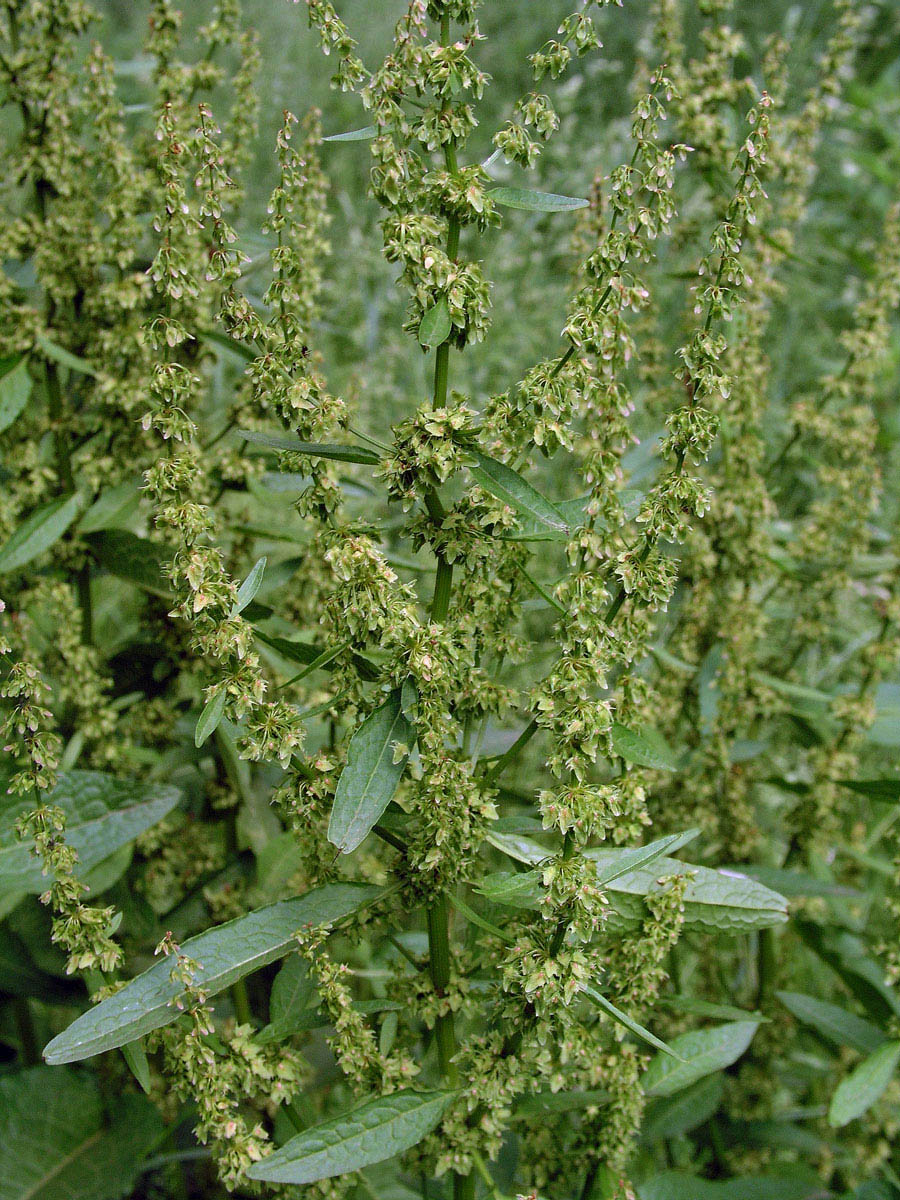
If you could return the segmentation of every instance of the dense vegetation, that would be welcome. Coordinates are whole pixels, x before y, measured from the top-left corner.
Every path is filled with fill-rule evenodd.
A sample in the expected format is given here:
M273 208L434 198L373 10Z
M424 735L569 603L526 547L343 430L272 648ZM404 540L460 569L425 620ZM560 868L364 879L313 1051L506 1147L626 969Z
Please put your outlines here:
M546 1200L896 1200L900 1195L900 895L900 534L900 352L900 13L894 3L672 0L641 4L417 0L401 5L203 2L181 14L170 1L0 0L0 258L0 726L0 1200L290 1196L398 1200L538 1195Z

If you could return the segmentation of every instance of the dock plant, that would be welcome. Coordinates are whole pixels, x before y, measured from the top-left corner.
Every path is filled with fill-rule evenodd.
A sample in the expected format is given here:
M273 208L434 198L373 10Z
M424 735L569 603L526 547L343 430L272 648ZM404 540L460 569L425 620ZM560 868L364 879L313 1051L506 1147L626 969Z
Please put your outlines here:
M0 725L0 1193L4 1198L290 1196L446 1199L690 1200L900 1196L897 775L900 644L896 311L900 295L900 181L886 168L866 201L878 227L848 217L866 187L850 170L833 180L832 141L854 145L847 96L879 35L872 11L852 0L820 5L820 27L792 53L786 5L765 40L729 0L580 3L575 11L495 0L414 0L370 13L384 57L367 62L348 13L323 0L284 5L335 87L333 108L260 111L265 54L237 0L187 6L151 0L145 46L132 78L99 42L98 14L84 0L0 0L0 96L6 179L0 191ZM587 110L619 114L593 128L572 102L617 76L621 94ZM364 337L335 323L376 285ZM526 60L512 63L505 22L535 34Z

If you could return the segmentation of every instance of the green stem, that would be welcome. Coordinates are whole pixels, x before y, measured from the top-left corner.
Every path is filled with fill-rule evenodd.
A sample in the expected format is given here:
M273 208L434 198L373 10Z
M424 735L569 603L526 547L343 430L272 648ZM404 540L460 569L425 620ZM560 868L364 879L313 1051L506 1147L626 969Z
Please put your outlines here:
M449 932L449 916L446 896L441 894L428 906L426 915L429 945L429 970L433 986L438 996L445 996L450 981L451 967ZM453 1059L457 1050L454 1017L450 1012L437 1017L435 1028L438 1058L442 1076L451 1087L458 1086L458 1072Z
M426 910L429 951L429 971L436 994L441 997L446 994L451 975L451 962L448 905L446 895L442 893L432 899ZM454 1015L450 1010L436 1019L435 1032L439 1064L443 1079L453 1088L458 1085L458 1071L454 1059L457 1049ZM452 588L453 568L440 551L436 549L437 567L430 615L433 622L442 623L448 615ZM450 340L436 348L432 407L437 408L445 406L448 397ZM453 1177L453 1200L470 1200L474 1195L474 1176L455 1173ZM446 253L454 261L459 253L460 222L451 216L448 221ZM425 495L425 503L432 520L439 526L443 521L445 513L437 493L432 489ZM447 170L454 173L458 170L455 146L452 138L443 149ZM451 43L450 19L448 13L441 16L440 35L442 45L447 46ZM446 101L443 106L445 112L450 106Z
M231 985L230 991L232 1002L237 1020L239 1024L252 1024L253 1016L246 984L246 980L242 978Z

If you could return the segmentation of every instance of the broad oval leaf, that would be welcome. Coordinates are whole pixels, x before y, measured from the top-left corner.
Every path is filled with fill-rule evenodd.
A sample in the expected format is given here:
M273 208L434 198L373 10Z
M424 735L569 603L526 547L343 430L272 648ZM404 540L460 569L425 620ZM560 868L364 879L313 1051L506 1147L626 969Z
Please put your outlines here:
M23 356L4 360L0 377L0 432L8 428L25 408L32 389L32 381L28 368L27 360Z
M115 852L164 818L181 800L181 792L174 787L119 779L101 772L75 770L62 774L47 801L63 810L66 817L66 841L78 854L80 876L85 875ZM0 893L41 893L48 887L48 877L43 874L40 860L33 853L30 842L18 840L14 825L21 814L33 808L33 799L19 799L12 803L7 800L0 809Z
M834 1127L842 1127L866 1112L881 1096L887 1087L900 1059L900 1041L888 1041L860 1063L839 1085L832 1099L828 1116L829 1123Z
M223 719L226 701L226 692L224 687L219 687L207 702L200 714L195 728L194 741L197 748L201 747L215 731Z
M535 522L559 538L567 538L569 530L564 518L554 505L535 489L515 471L504 464L477 451L473 451L476 462L469 467L473 477L480 487L530 521Z
M847 1046L867 1054L879 1048L887 1039L885 1034L875 1025L861 1017L838 1006L811 996L785 991L777 991L776 996L798 1020L814 1029L839 1046Z
M418 342L425 349L436 348L448 339L452 331L452 323L446 298L442 296L423 316L418 329Z
M640 731L630 729L615 721L611 730L612 745L616 754L633 764L653 769L672 771L680 770L677 757L659 732L647 729Z
M488 194L495 203L509 208L541 212L556 212L577 210L589 206L589 200L584 198L550 193L530 189L503 186L492 188Z
M302 454L312 457L321 457L341 461L371 465L377 464L380 460L374 452L363 447L330 443L315 443L305 442L297 438L251 430L240 430L239 434L244 441L277 450Z
M374 138L377 134L377 130L375 126L369 125L357 129L335 134L324 136L321 140L324 142L345 142L367 140Z
M646 1093L652 1096L669 1096L691 1085L699 1079L732 1065L746 1052L759 1026L756 1020L726 1024L680 1035L672 1040L670 1047L683 1061L678 1061L661 1053L654 1057L643 1077L643 1086Z
M446 1091L417 1092L404 1090L371 1101L345 1114L323 1122L297 1135L272 1154L249 1168L247 1174L252 1179L275 1183L306 1184L348 1173L393 1157L413 1147L435 1128L455 1093Z
M399 688L361 724L350 740L346 764L338 781L328 829L328 839L344 853L350 853L363 841L390 803L405 768L414 731L403 711ZM395 746L407 746L405 753L395 760Z
M303 927L324 927L349 915L381 895L383 890L371 885L343 883L324 886L298 898L269 905L186 940L181 951L199 964L194 981L210 995L220 992L244 976L283 956L294 945L294 934ZM176 1020L180 1012L173 1004L184 987L171 979L172 963L162 959L114 994L80 1016L45 1048L44 1057L49 1064L77 1061L119 1046Z
M266 556L262 556L255 564L238 590L236 600L232 610L232 616L239 614L249 605L261 587L267 562Z
M84 1072L62 1071L39 1066L0 1078L0 1199L5 1200L116 1200L132 1193L145 1156L160 1142L166 1130L154 1105L142 1096L130 1094L119 1095L108 1114L95 1076Z
M14 532L0 551L0 572L16 570L47 550L59 540L74 520L83 506L83 498L78 492L40 506Z

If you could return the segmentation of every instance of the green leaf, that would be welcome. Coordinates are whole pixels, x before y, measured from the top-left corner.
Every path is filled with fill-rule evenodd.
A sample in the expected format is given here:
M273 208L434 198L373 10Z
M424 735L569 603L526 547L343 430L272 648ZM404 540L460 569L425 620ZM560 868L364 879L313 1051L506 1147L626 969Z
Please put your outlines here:
M731 931L742 931L764 928L784 923L787 919L787 900L758 882L735 871L715 870L664 857L617 877L607 885L609 899L614 911L610 918L611 927L617 923L627 928L634 927L647 917L643 897L658 891L660 876L689 875L684 895L684 914L686 927L702 926ZM620 851L588 849L585 856L595 860L601 869L616 862Z
M345 1114L323 1122L299 1134L268 1157L250 1167L247 1173L250 1178L267 1182L306 1184L348 1173L393 1157L416 1145L435 1128L455 1093L444 1091L416 1092L405 1089L371 1101Z
M543 870L539 868L522 873L498 872L484 877L474 885L476 890L487 899L494 903L516 908L532 909L537 908L544 893L542 881Z
M74 770L61 775L47 802L59 807L66 816L66 841L78 854L80 875L84 875L168 814L181 800L181 792L174 787L158 784L142 784L134 780L121 780L101 772ZM13 892L39 894L48 887L48 877L42 874L41 864L32 851L30 842L19 840L15 831L16 820L35 805L30 797L0 804L0 893Z
M14 532L0 551L0 573L17 570L48 549L58 541L72 523L83 506L83 498L78 492L40 506Z
M418 342L425 349L436 348L448 339L452 331L452 323L446 298L442 296L423 316L418 331Z
M145 1094L149 1094L151 1089L150 1069L142 1038L121 1047L121 1052L133 1075Z
M716 1020L733 1021L754 1020L760 1023L767 1023L771 1020L758 1011L751 1011L731 1005L714 1003L694 997L677 994L663 998L660 1003L677 1011Z
M256 1035L256 1041L262 1044L283 1040L306 1026L315 985L308 972L305 960L298 954L292 954L286 960L276 976L272 986L269 1009L270 1023Z
M542 212L556 212L577 210L589 206L589 200L582 198L543 192L535 190L503 186L492 188L487 194L496 203L506 207L517 209Z
M338 781L328 829L328 839L344 853L350 853L363 841L390 803L405 768L414 732L402 709L401 693L399 688L363 722L350 739L346 763ZM397 744L408 747L399 759L395 760L395 748Z
M81 987L75 985L74 980L62 980L40 968L32 961L27 945L8 925L0 924L0 991L15 996L30 996L46 1002L70 1002L81 993Z
M680 770L678 759L661 734L653 729L645 729L639 732L628 728L614 721L611 732L612 745L616 754L632 764L660 770L675 771Z
M70 370L93 377L97 377L97 372L89 362L43 336L39 336L36 340L38 346L43 353L45 357L56 362Z
M888 1041L862 1061L839 1085L832 1099L828 1116L829 1123L834 1127L841 1127L865 1113L880 1097L887 1087L900 1059L900 1041Z
M644 846L613 851L609 852L610 857L602 866L598 865L597 885L602 887L639 868L646 867L672 851L679 849L693 840L699 835L699 829L692 829L680 834L667 835Z
M302 441L298 438L276 435L258 431L240 430L240 436L244 441L276 450L303 454L313 457L320 457L347 462L374 465L380 461L374 452L363 447L328 443L311 443Z
M165 565L171 556L163 546L123 529L107 529L88 536L88 543L99 565L106 571L155 595L166 597L171 593L171 587L165 573Z
M590 985L584 984L580 990L614 1020L639 1038L663 1053L679 1061L681 1057L668 1045L614 1005L605 997Z
M165 1129L155 1107L141 1095L119 1094L108 1119L95 1075L37 1067L0 1078L0 1200L115 1200L131 1194L147 1153L161 1141Z
M877 779L875 780L841 780L837 781L844 787L860 794L876 800L893 801L900 799L900 779Z
M195 747L200 748L215 731L223 719L226 700L226 691L224 687L219 687L205 705L198 719L194 736Z
M516 1103L514 1116L521 1118L541 1117L548 1113L560 1113L576 1111L608 1103L611 1097L607 1090L573 1090L561 1092L547 1091L523 1098Z
M328 659L327 653L315 645L281 637L268 635L255 627L253 635L287 659L308 666L318 662L324 670ZM374 664L362 656L354 653L352 657L354 668L364 681L373 681L378 678L379 670Z
M479 486L520 515L552 532L558 537L565 538L568 534L568 527L563 517L553 504L508 466L477 451L472 451L477 462L468 469Z
M507 944L512 944L515 940L512 934L505 932L474 910L461 899L448 891L447 897L452 907L456 909L466 920Z
M295 945L294 934L302 927L318 928L333 924L380 896L383 890L370 885L344 883L323 886L299 898L271 904L184 941L181 951L199 964L194 983L213 996L248 974L284 956ZM81 1016L45 1047L45 1061L54 1064L76 1061L122 1045L175 1020L180 1014L173 1004L184 987L171 979L172 963L162 960Z
M886 1035L874 1024L838 1006L808 995L778 990L776 996L800 1022L810 1026L839 1046L848 1046L863 1053L869 1053L879 1048L886 1040Z
M264 555L254 565L247 577L241 585L238 591L235 604L232 610L231 616L237 615L244 611L254 598L261 587L266 566L267 559Z
M5 358L0 366L2 373L0 377L0 433L8 428L23 411L31 393L32 381L28 368L27 358L22 357Z
M745 1021L721 1025L714 1028L695 1031L680 1035L672 1040L671 1047L683 1061L679 1062L667 1056L659 1054L654 1057L643 1077L644 1091L651 1096L669 1096L689 1086L699 1079L732 1065L746 1052L759 1026L757 1021Z
M273 1022L284 1022L291 1019L294 1014L307 1008L315 988L313 980L310 978L305 960L298 954L293 954L284 962L273 983L270 999L270 1016Z
M756 864L743 864L725 868L745 874L787 897L859 897L860 893L856 889L816 877L804 872L791 869L760 866Z
M646 1144L659 1140L680 1136L698 1127L716 1112L724 1096L724 1082L721 1074L713 1074L699 1080L683 1091L671 1097L661 1098L648 1106L641 1128L641 1141Z
M116 527L120 523L129 520L137 509L140 497L141 487L138 481L128 480L110 489L105 490L86 511L78 522L77 528L80 533L92 533Z
M322 137L322 142L348 142L355 141L370 140L377 135L377 130L375 126L369 125L357 129Z

